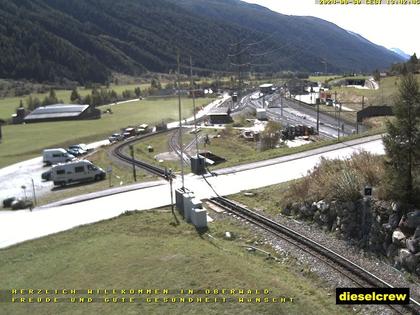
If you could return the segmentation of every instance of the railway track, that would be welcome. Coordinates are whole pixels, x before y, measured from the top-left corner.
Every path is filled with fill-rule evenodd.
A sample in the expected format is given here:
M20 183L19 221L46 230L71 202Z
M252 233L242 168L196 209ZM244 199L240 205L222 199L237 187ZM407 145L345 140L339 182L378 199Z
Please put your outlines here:
M183 153L181 157L181 150L178 142L179 138L179 128L176 128L176 131L172 133L172 134L168 142L168 144L171 150L173 150L179 157L183 159L184 162L187 166L190 165L190 162L191 156L185 151L190 147L191 143L186 146L185 147Z
M348 278L360 287L377 287L392 288L392 285L381 279L362 267L356 264L339 254L327 248L321 244L310 239L294 231L289 228L262 215L256 212L246 208L224 197L218 197L209 200L209 202L214 204L239 217L246 220L263 229L279 237L296 246L302 250L319 259L341 274ZM420 303L410 297L410 304L406 305L389 305L394 311L400 314L406 314L408 310L411 314L420 314Z
M167 132L169 132L166 130L162 131L154 132L144 135L135 137L131 139L126 140L123 142L117 145L111 150L111 154L117 158L131 165L134 163L136 166L162 178L166 178L166 172L163 168L150 164L146 162L135 159L133 160L131 156L124 154L124 150L127 146L131 145L136 142L153 136Z

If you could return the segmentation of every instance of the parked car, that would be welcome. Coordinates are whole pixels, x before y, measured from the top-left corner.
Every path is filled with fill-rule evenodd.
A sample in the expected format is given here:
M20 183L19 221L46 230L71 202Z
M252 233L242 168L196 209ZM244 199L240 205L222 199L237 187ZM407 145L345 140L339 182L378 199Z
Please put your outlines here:
M124 139L124 136L118 133L115 133L111 135L108 139L111 143L114 142L120 141Z
M99 167L94 165L90 161L86 160L82 160L65 164L61 164L54 166L51 170L51 179L55 185L63 186L70 183L86 181L96 181L105 179L106 175L105 171Z
M80 156L86 154L88 151L84 149L79 145L72 145L68 147L67 152L74 155L75 156Z
M47 149L43 150L43 161L46 165L50 165L55 164L68 162L74 159L76 157L75 156L67 152L65 149L61 148L57 148L53 149Z
M46 181L50 181L51 179L51 172L52 174L51 170L47 170L49 171L44 172L41 174L41 178Z
M329 106L333 106L334 101L332 99L328 99L327 97L326 101L326 105Z
M89 148L86 144L82 143L77 145L83 150L87 152L93 151L93 148Z
M131 137L136 135L136 131L135 129L130 127L131 128L127 128L125 129L123 134L124 138L126 138Z

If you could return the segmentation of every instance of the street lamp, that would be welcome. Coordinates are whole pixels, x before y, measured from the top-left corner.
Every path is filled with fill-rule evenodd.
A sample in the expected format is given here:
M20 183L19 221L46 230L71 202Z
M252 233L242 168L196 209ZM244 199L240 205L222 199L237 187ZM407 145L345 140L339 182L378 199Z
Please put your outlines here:
M23 190L25 198L26 201L27 198L26 191L26 187L27 186L23 185L21 187Z

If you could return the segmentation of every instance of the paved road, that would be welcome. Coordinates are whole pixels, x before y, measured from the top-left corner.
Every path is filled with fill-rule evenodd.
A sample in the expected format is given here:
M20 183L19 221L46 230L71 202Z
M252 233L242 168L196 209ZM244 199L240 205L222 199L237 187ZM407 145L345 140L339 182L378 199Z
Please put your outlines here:
M36 209L32 213L28 210L16 211L0 211L0 249L28 240L70 229L77 226L111 218L130 210L144 210L164 206L170 204L170 191L167 183L163 183L156 186L120 193L115 193L107 196L67 205ZM371 142L359 143L367 140L354 141L342 144L340 148L328 147L277 159L273 165L266 161L257 162L251 165L238 167L226 171L220 170L218 176L208 177L204 181L203 177L190 174L185 177L185 187L194 191L197 197L201 199L213 197L217 194L227 195L247 190L283 182L302 177L319 162L320 157L331 158L347 158L353 153L363 149L376 154L384 154L382 139L372 138ZM179 188L181 184L178 178L174 183L174 188Z

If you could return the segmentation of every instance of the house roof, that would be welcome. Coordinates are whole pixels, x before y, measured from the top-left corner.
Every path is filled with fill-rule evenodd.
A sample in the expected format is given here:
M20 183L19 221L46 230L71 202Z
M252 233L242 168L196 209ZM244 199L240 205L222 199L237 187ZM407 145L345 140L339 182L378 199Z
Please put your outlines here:
M53 104L55 105L42 106L37 108L25 117L24 121L39 119L49 119L69 117L77 117L87 109L89 105L62 104L61 104Z
M218 108L214 108L207 114L210 116L224 115L228 115L229 109L228 107L216 107Z

